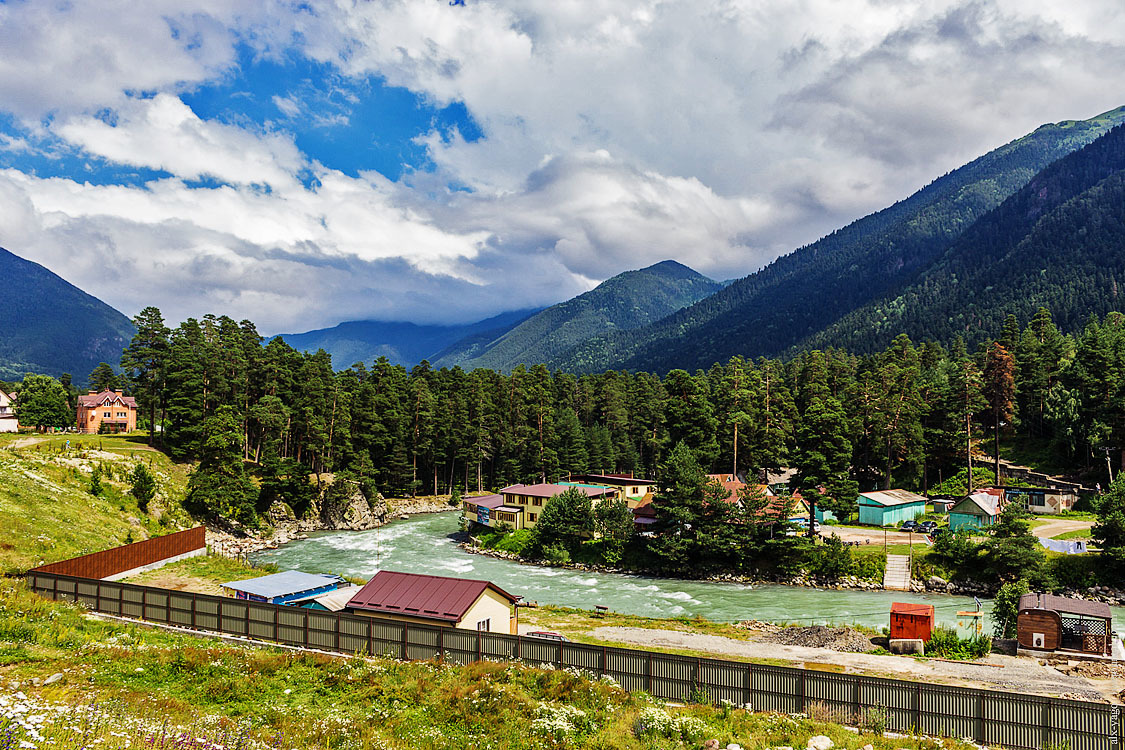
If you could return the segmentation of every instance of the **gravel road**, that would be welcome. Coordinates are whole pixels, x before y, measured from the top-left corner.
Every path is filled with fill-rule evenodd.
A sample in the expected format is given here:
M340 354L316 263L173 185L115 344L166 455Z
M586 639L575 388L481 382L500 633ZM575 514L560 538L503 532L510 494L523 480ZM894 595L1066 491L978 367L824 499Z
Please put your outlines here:
M686 649L748 659L785 659L799 666L806 662L843 665L847 672L896 677L945 684L952 684L1028 693L1054 695L1068 694L1093 699L1105 698L1100 688L1084 677L1065 675L1054 669L1040 665L1033 659L992 654L980 664L917 659L909 657L837 652L829 649L783 645L776 643L738 640L724 637L664 630L624 627L599 627L589 633L597 639L648 647Z

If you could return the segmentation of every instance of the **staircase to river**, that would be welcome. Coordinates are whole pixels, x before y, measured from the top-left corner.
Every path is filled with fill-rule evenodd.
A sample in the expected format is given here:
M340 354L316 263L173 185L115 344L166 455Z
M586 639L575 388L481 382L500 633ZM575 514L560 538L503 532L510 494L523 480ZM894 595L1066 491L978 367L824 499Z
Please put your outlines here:
M911 577L910 562L909 556L887 554L883 583L884 589L906 591L910 590Z

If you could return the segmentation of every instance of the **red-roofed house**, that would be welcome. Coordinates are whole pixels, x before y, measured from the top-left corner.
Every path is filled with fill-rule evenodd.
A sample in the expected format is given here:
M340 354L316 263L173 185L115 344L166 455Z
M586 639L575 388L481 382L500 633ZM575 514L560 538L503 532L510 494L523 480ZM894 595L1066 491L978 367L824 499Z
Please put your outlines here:
M450 626L462 629L511 634L518 634L516 607L517 598L491 582L390 571L380 571L347 602L346 609L349 613L416 623Z
M16 399L16 394L10 394L0 390L0 432L17 432L19 427L17 418L14 409L14 403Z
M77 415L77 428L79 433L99 433L105 424L104 432L128 432L136 429L137 407L135 398L124 395L122 391L111 391L107 390L100 393L91 393L78 396Z

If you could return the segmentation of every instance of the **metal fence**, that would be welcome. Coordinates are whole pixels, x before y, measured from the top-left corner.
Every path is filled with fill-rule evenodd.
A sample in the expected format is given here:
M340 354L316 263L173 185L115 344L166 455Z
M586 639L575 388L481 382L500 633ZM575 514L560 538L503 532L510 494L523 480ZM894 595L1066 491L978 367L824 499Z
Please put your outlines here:
M162 536L38 567L32 572L57 574L96 579L106 578L192 552L205 549L205 527L200 526L191 529Z
M1119 706L1047 697L694 657L456 629L183 592L34 570L25 575L30 589L48 598L77 602L94 611L185 627L340 653L384 656L399 659L434 659L461 664L482 660L519 660L534 665L576 668L611 677L627 691L643 691L671 701L726 700L758 711L821 712L838 720L853 720L871 711L885 712L888 730L970 738L981 744L1025 748L1067 747L1071 750L1102 750L1120 747L1123 737Z

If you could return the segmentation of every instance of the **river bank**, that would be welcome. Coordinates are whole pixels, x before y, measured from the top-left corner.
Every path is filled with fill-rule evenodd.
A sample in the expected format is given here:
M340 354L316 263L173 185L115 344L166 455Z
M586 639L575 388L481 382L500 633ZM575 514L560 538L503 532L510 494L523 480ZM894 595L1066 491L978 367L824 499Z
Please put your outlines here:
M867 591L884 590L881 580L866 579L854 576L846 576L836 579L829 579L806 575L786 577L764 578L725 573L702 579L711 582L749 584L770 584L830 590L852 590ZM458 543L459 548L470 554L487 556L523 565L599 573L660 577L650 571L639 571L592 564L571 562L555 564L525 559L517 554L483 547L461 539ZM950 582L935 576L925 581L917 579L911 581L911 591L915 593L937 593L976 596L992 596L996 590L986 585L969 582Z

